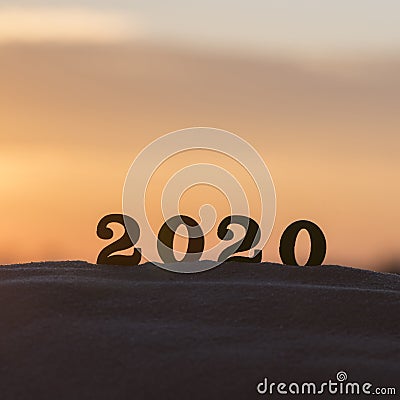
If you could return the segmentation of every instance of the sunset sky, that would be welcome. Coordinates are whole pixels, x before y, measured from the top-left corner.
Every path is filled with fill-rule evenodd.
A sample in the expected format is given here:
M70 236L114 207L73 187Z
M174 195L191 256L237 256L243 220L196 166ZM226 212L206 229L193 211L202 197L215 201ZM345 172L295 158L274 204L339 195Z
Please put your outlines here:
M259 151L269 168L276 187L277 207L276 223L264 253L264 260L278 261L279 238L287 225L298 219L310 219L322 227L328 242L327 262L377 269L387 260L399 258L400 150L400 2L393 0L325 1L321 0L205 1L0 1L0 204L1 220L0 241L0 264L44 260L79 259L95 262L98 252L108 243L96 238L96 224L103 215L122 211L122 189L130 164L143 147L166 133L191 126L212 126L236 133ZM303 259L309 248L303 236L298 244L298 253Z

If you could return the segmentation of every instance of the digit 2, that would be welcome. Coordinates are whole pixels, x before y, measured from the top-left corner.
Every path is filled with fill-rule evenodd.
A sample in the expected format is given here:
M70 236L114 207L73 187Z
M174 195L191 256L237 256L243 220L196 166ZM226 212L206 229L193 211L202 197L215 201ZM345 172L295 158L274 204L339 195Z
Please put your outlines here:
M252 257L237 256L229 257L230 255L244 251L247 251L255 247L259 242L261 237L261 233L259 225L252 218L240 215L227 216L222 220L218 227L217 234L221 240L231 240L234 236L233 232L228 227L229 225L234 224L240 225L246 229L246 234L242 239L227 247L219 256L218 261L230 261L254 263L261 262L262 256L262 250L256 250L254 256Z
M119 214L110 214L103 217L99 222L97 228L97 236L102 239L107 240L112 238L114 234L112 229L107 226L111 223L117 223L123 226L125 230L123 235L117 240L104 248L99 254L97 260L97 264L116 265L133 266L138 265L141 259L140 249L134 248L134 251L132 255L113 255L113 253L131 248L136 244L140 236L140 229L138 224L133 218ZM126 229L126 225L129 225L129 231L134 234L133 238L131 239Z

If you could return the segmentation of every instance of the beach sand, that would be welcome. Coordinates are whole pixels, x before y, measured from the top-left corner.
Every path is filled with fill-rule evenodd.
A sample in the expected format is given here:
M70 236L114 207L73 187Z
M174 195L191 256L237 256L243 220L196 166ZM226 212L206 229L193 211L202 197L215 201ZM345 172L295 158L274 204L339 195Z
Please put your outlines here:
M338 371L345 371L351 382L371 382L374 387L394 387L398 385L400 372L400 276L337 266L293 267L274 264L243 264L227 263L207 272L195 274L176 274L159 269L151 264L135 267L100 266L72 261L39 263L0 267L0 399L239 399L260 398L255 386L266 377L273 382L318 382L334 380Z

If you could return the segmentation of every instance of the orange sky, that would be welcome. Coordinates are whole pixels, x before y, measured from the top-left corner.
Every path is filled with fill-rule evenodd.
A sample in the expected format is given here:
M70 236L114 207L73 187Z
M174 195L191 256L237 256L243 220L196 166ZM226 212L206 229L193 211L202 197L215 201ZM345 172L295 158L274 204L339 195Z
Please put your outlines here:
M23 262L48 259L82 259L94 262L98 252L106 243L95 236L96 223L104 214L121 211L123 183L131 162L143 147L161 135L189 126L212 126L236 133L255 147L267 162L277 190L277 217L272 236L264 251L264 260L278 261L279 238L286 226L297 219L311 219L322 228L328 240L327 262L377 269L384 259L398 256L398 232L400 195L399 174L400 115L398 111L400 96L399 59L388 57L377 60L344 59L333 62L303 62L276 57L253 57L182 50L171 47L144 44L72 45L53 44L5 45L0 46L0 163L2 226L0 233L0 263ZM302 238L297 250L301 258L306 256L307 242Z

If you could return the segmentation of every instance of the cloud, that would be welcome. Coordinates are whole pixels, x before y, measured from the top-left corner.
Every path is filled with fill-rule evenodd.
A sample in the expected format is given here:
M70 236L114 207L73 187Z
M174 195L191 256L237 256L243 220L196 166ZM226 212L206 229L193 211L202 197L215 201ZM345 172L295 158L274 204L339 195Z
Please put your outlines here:
M0 43L15 42L85 42L114 42L125 41L137 38L143 30L132 15L115 11L104 11L78 7L1 7L0 12Z

